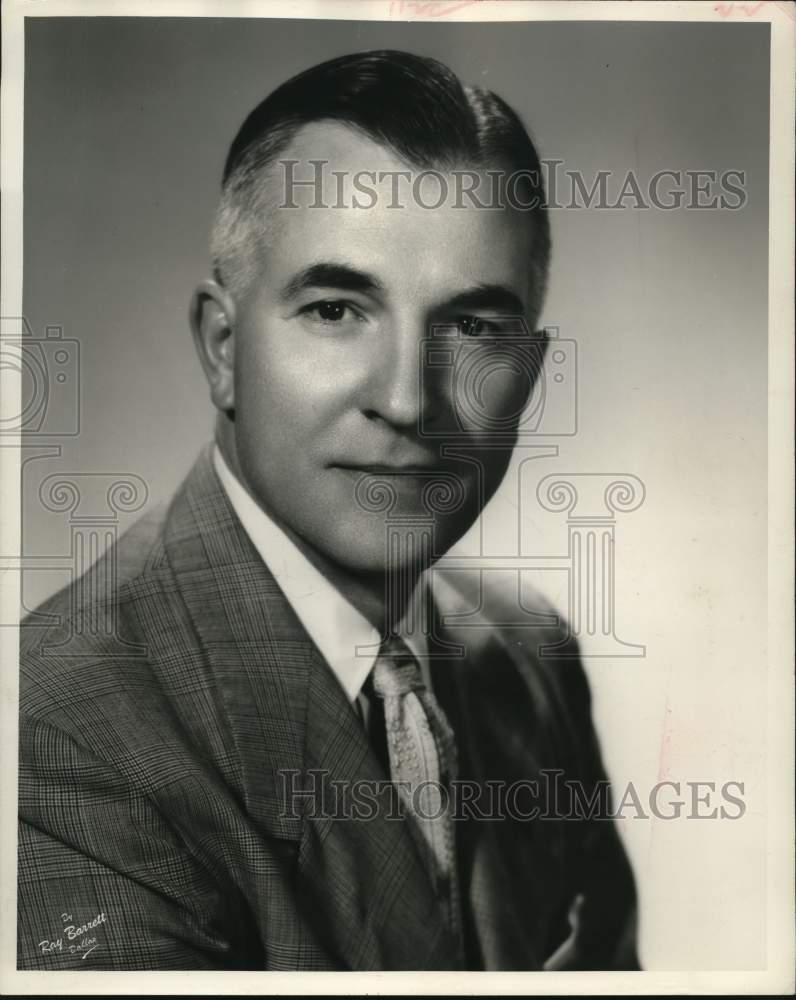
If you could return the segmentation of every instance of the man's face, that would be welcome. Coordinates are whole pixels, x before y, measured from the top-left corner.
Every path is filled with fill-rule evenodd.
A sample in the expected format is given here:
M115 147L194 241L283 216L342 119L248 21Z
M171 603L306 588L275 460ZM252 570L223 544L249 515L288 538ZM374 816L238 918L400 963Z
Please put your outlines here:
M385 569L387 523L434 524L434 553L442 553L464 534L501 481L510 457L511 431L529 394L529 368L491 351L497 335L486 332L487 352L476 334L457 334L451 325L472 317L483 320L532 311L528 300L533 231L527 215L512 209L454 208L452 196L438 209L422 208L404 187L398 209L386 179L372 208L335 207L335 188L325 188L326 207L312 207L314 190L293 189L294 208L272 208L267 212L263 267L237 302L234 330L234 436L240 470L251 493L271 516L324 558L355 572ZM327 172L394 171L411 169L391 152L354 131L333 123L315 123L302 129L279 159L295 159L294 178L313 177L312 159L327 159ZM282 168L277 163L270 181L273 205L286 202ZM428 338L440 324L446 333L437 350ZM421 196L427 204L436 201L437 189L431 181ZM420 554L394 551L389 559L410 562ZM495 446L495 427L500 428L502 447ZM442 454L447 444L456 454Z

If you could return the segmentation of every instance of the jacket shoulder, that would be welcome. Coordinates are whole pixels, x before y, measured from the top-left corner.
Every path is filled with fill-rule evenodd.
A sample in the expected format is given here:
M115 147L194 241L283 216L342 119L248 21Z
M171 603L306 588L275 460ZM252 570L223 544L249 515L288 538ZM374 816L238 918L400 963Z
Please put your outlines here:
M471 570L448 570L443 565L435 570L432 584L435 600L452 632L466 631L471 645L476 649L496 638L540 666L580 660L580 648L567 620L551 600L535 588L525 584L516 572L495 572L475 568Z
M94 687L131 670L140 672L147 659L148 645L137 609L143 600L155 600L166 590L168 573L162 538L167 506L162 503L136 521L92 566L70 584L50 597L23 619L20 625L20 714L44 717L51 713L64 717L67 704L78 710L82 700L94 694Z
M137 520L81 575L42 602L35 610L28 612L21 622L21 656L41 644L35 640L37 636L48 642L55 637L59 624L65 619L80 619L117 605L125 590L138 579L157 569L163 556L162 533L167 511L167 503L161 503Z

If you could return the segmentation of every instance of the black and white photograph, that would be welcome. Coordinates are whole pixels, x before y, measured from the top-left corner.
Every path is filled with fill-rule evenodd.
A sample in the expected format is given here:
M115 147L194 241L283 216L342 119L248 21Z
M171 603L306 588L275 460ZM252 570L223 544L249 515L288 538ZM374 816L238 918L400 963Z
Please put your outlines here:
M793 396L794 6L783 3L539 3L384 0L288 3L15 3L3 10L0 638L3 664L2 993L355 993L791 994L794 988Z

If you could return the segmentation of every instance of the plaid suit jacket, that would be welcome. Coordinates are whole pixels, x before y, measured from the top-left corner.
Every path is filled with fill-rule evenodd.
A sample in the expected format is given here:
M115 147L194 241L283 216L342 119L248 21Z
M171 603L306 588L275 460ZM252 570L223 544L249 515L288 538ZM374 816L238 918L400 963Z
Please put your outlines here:
M56 623L43 628L31 618L22 626L19 765L18 966L23 969L451 969L457 965L441 914L383 772L349 701L242 529L212 468L208 446L170 505L140 520L92 571L40 608ZM539 655L539 647L561 639L555 616L542 606L538 630L470 629L465 660L433 662L433 687L457 734L461 774L477 792L456 827L470 969L635 968L635 885L611 820L559 818L550 807L549 770L577 782L588 796L606 780L591 719L588 687L578 659L556 660ZM350 789L358 781L385 782L378 809L357 816L328 803L327 789ZM444 584L435 601L447 611L473 607L473 599ZM550 816L532 821L522 794L540 777L536 801Z

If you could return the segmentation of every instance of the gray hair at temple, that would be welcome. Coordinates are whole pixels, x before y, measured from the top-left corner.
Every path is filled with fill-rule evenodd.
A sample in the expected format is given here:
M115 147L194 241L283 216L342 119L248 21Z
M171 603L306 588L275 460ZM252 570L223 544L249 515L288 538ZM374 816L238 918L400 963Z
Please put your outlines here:
M235 293L244 290L256 273L259 253L263 252L264 177L301 126L323 120L349 125L391 150L409 164L423 169L496 168L523 175L524 203L534 206L527 211L535 223L531 268L531 301L534 315L526 318L532 325L539 316L546 288L550 253L550 232L539 158L525 126L509 105L491 91L463 85L452 71L437 60L400 51L380 50L346 55L312 67L282 84L249 114L231 144L223 172L222 191L212 231L211 248L215 280Z

